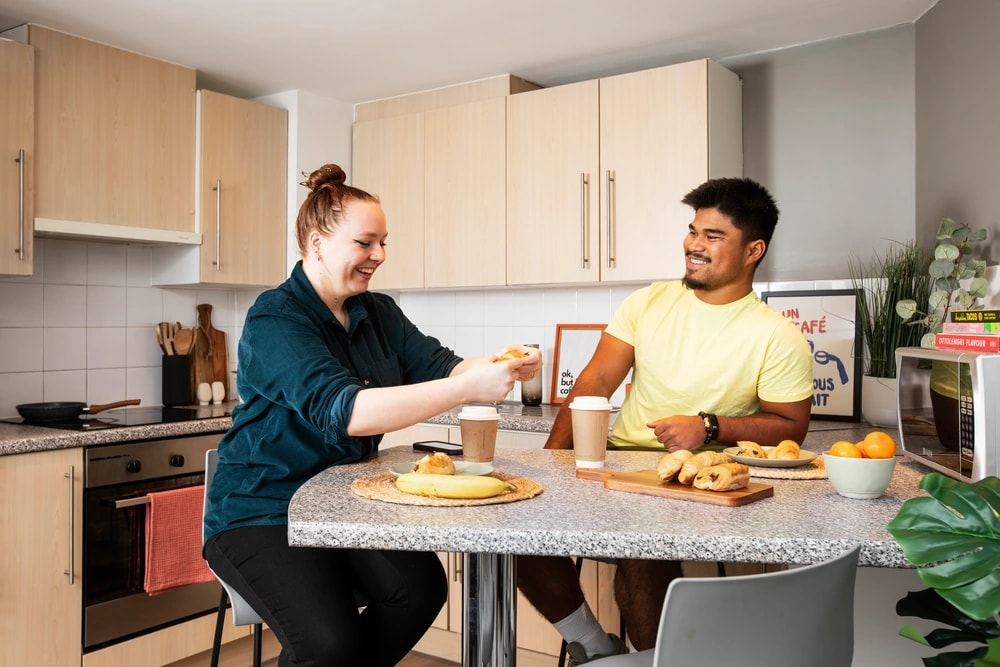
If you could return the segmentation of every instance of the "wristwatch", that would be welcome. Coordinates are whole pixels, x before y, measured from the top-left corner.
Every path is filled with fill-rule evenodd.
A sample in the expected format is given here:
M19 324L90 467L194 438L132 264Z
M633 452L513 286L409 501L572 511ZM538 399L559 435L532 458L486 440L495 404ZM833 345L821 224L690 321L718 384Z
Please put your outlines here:
M719 432L719 425L717 416L715 414L704 412L699 412L697 416L702 417L706 433L706 437L703 444L707 445L718 438Z

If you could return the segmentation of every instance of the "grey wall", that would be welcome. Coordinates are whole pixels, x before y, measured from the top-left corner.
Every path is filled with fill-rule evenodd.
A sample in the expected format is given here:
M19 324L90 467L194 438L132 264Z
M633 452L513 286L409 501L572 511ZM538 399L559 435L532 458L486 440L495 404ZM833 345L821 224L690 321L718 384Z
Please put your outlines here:
M744 174L769 186L783 212L768 255L755 276L762 282L848 278L848 258L853 254L867 259L873 246L881 247L893 240L905 241L915 238L914 191L915 154L914 145L914 26L906 26L721 61L743 78L744 132Z
M1000 187L1000 46L996 38L1000 25L1000 3L995 0L942 0L916 24L916 199L917 225L922 243L931 244L940 218L946 216L990 229L992 241L984 257L992 262L1000 261L1000 213L995 205Z

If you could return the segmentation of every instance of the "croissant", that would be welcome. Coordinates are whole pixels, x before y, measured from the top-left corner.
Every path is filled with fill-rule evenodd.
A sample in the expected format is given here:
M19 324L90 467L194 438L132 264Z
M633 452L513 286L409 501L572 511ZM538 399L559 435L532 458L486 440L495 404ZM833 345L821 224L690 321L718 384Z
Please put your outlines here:
M736 463L726 463L706 467L700 470L693 481L693 487L713 491L727 491L745 488L749 483L750 477L748 465Z
M456 471L455 465L452 460L447 454L439 452L435 452L424 457L416 462L414 472L422 474L435 474L454 475Z
M683 484L691 485L696 475L701 469L709 466L731 462L728 456L723 453L712 451L705 451L694 455L683 463L676 480Z
M783 440L775 447L768 451L767 458L772 459L799 459L800 445L793 440Z
M657 469L658 476L663 482L668 482L674 479L685 461L695 456L690 450L679 450L665 455L660 459Z
M758 443L751 441L737 441L737 445L739 448L739 454L743 456L758 458L767 458L768 456L766 451Z

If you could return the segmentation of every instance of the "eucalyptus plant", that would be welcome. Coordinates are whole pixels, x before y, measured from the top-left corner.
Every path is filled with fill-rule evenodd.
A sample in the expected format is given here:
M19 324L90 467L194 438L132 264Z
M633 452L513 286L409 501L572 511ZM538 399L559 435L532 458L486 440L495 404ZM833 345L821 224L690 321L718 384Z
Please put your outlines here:
M910 326L893 315L896 304L902 300L927 300L931 288L928 272L930 257L915 241L905 242L892 241L883 253L874 253L867 264L854 257L849 263L849 271L856 300L862 337L865 347L865 375L883 378L896 378L895 349L899 347L919 345L923 331L920 327Z
M919 310L918 299L908 298L896 302L896 312L904 320L921 327L926 331L920 339L921 347L934 347L934 334L940 332L951 308L957 306L963 309L973 309L987 293L989 282L985 279L986 261L970 257L977 244L987 242L988 232L985 228L975 229L964 223L956 223L952 218L943 218L936 235L937 243L934 249L934 257L928 267L928 273L933 285L927 300L927 312ZM961 281L968 281L965 287Z
M907 559L916 566L920 579L931 588L908 594L897 603L896 614L939 622L951 627L935 629L925 636L912 626L903 626L900 635L936 649L959 643L974 643L980 645L964 651L951 651L921 660L926 667L1000 667L1000 479L991 476L972 484L936 473L930 473L921 478L920 487L931 497L915 497L905 501L887 529L900 545Z

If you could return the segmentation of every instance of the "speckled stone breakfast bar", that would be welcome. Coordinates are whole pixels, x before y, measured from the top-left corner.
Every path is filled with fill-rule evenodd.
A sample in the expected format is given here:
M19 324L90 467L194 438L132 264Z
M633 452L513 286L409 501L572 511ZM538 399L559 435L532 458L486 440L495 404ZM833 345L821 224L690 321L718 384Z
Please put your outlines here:
M649 558L689 560L779 563L811 563L838 555L855 544L862 544L861 565L880 567L910 567L900 548L884 528L907 498L923 493L916 487L926 468L900 458L887 493L876 500L852 500L838 495L827 480L759 480L774 485L774 496L738 508L606 490L601 482L576 478L572 451L500 449L493 464L498 470L533 479L545 488L540 496L511 503L471 507L425 507L395 504L356 496L349 487L354 479L385 473L392 464L414 459L414 452L405 446L384 450L378 460L327 469L300 489L290 507L289 541L295 545L489 553ZM623 470L654 468L659 454L643 452L609 452L608 467Z

